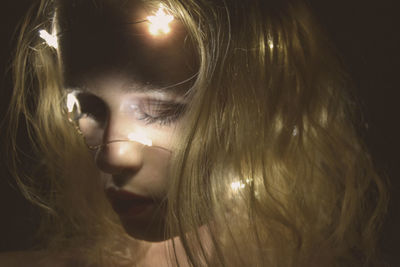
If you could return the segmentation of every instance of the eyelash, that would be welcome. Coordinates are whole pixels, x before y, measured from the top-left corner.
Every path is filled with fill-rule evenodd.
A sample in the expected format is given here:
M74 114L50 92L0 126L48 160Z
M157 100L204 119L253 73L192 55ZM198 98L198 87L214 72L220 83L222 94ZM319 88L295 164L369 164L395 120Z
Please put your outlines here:
M138 119L145 122L145 124L152 124L157 123L162 126L169 125L177 120L180 116L175 115L173 116L162 116L154 117L144 113L142 118Z
M146 103L149 107L142 107L141 112L139 120L143 121L147 124L152 124L157 123L162 126L171 124L178 120L183 114L185 109L185 105L180 103L170 102L163 103L163 101L153 100ZM156 113L160 113L162 115L153 116L147 113L142 110L149 110L151 109L156 110Z

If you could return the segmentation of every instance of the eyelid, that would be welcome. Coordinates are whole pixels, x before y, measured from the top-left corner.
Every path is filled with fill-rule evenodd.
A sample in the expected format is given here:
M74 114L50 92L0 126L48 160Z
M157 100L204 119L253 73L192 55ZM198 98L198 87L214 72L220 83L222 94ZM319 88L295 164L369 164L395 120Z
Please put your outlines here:
M156 99L152 99L146 103L140 103L145 106L140 106L139 110L141 114L140 120L144 121L147 124L152 124L157 123L161 125L167 125L174 122L180 118L184 111L187 103L182 103L174 101L168 101L162 100L160 101Z
M142 103L141 104L141 109L159 109L155 111L161 112L159 111L181 111L186 105L186 103L177 102L177 101L168 100L168 101L156 99L148 99Z

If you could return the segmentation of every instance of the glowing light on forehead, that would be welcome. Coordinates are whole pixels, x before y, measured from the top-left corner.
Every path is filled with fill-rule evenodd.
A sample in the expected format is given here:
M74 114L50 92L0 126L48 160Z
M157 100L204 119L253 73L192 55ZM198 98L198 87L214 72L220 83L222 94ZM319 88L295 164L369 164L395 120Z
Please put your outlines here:
M147 146L152 146L152 140L148 138L143 134L138 133L134 132L128 135L128 139L131 141L137 142Z
M57 34L50 34L45 30L41 30L39 31L39 35L47 44L47 45L56 49L58 49L58 39L56 35Z
M160 6L158 10L154 16L148 16L147 19L150 22L149 31L152 35L158 35L161 33L168 34L171 30L169 26L169 22L170 23L175 19L172 15L165 13L164 9L165 9L161 3Z

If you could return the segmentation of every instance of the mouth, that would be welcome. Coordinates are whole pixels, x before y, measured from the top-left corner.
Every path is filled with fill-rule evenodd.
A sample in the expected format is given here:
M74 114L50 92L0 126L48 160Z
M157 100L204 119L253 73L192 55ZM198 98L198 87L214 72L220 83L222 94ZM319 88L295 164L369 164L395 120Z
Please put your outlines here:
M138 195L131 192L126 191L113 188L106 189L106 194L114 210L119 216L126 217L136 217L142 214L157 203L154 200L154 199Z

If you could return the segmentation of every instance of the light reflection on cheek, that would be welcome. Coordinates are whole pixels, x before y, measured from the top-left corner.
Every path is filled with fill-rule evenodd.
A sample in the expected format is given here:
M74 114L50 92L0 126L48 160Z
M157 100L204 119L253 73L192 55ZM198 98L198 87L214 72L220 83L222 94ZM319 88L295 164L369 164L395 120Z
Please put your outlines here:
M137 142L147 146L152 146L153 143L151 139L149 138L144 134L143 134L136 132L132 132L128 134L128 139L131 141Z
M128 134L128 139L132 141L138 142L146 146L154 146L161 147L168 150L172 150L173 143L173 139L176 134L175 126L166 126L148 125L144 125L146 126L140 125L142 126L136 126L135 129Z

